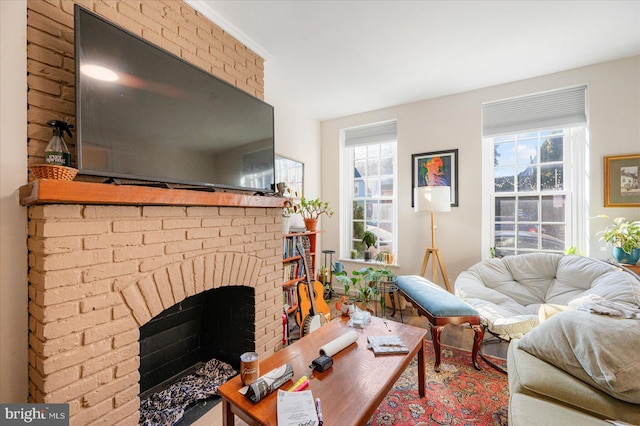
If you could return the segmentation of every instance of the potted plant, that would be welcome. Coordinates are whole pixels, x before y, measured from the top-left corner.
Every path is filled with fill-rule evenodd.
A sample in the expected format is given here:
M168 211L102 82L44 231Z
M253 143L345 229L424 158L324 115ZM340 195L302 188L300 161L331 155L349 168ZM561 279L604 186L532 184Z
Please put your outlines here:
M290 215L295 212L294 211L294 207L289 199L287 199L284 204L282 218L282 233L286 235L289 231L290 225Z
M395 276L389 269L375 269L371 267L368 267L352 272L361 278L361 285L358 286L358 293L361 300L365 305L368 309L370 302L380 290L380 283L384 281L387 282L391 282ZM380 302L383 313L386 306L386 301L384 297L381 297Z
M640 220L633 221L629 221L622 217L617 217L603 231L599 231L600 239L608 243L613 247L612 254L615 261L619 263L630 264L635 265L640 259ZM598 217L609 219L605 214Z
M374 233L370 231L365 231L361 239L363 244L365 244L367 248L364 253L364 259L369 261L372 257L372 252L370 251L370 247L375 246L375 245L377 241L377 237Z
M305 223L305 226L308 231L314 231L316 230L318 218L323 214L326 214L330 218L334 213L328 202L322 202L319 198L313 199L306 199L305 197L301 197L300 201L295 206L295 211L301 215Z
M392 253L386 250L381 252L376 256L376 261L384 263L387 265L392 265L394 261L395 257Z
M352 285L357 286L361 279L360 275L355 275L351 278L347 275L346 271L336 272L333 276L336 278L336 281L343 285L344 291L344 295L342 296L340 301L336 303L336 309L341 312L343 316L347 316L356 311L355 310L354 299L350 297L349 291Z

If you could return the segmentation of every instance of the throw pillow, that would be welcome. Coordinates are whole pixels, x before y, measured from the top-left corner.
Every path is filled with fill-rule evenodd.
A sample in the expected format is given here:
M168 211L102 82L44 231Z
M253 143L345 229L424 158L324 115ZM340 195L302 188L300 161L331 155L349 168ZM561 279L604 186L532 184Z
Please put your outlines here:
M519 341L518 346L529 353L563 370L577 378L618 399L636 404L640 403L640 321L600 315L574 310L568 310L554 315L527 334Z

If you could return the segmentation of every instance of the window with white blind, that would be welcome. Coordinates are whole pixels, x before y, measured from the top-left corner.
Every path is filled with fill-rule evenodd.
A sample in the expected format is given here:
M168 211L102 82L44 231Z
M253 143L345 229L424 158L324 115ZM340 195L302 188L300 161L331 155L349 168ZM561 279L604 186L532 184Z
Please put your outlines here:
M341 168L342 196L342 205L351 206L351 209L342 209L341 220L342 235L341 248L341 257L352 258L354 252L357 259L362 259L366 247L361 241L364 231L371 231L377 238L376 244L373 250L376 255L385 252L395 253L397 229L396 172L397 131L395 121L392 121L343 130L343 160Z
M484 104L483 109L483 144L485 163L485 190L488 194L489 205L484 208L483 223L489 234L482 239L489 242L490 253L499 257L536 251L561 253L572 246L585 250L584 237L586 225L584 199L587 182L585 171L586 145L586 86L572 88Z

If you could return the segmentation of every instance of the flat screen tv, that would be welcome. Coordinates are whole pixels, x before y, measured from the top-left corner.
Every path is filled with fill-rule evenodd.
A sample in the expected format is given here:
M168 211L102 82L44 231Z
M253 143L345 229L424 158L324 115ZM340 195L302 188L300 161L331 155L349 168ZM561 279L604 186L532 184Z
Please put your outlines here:
M179 58L76 5L75 22L77 161L80 174L116 178L120 180L185 184L201 187L239 189L261 193L274 192L274 112L273 107Z

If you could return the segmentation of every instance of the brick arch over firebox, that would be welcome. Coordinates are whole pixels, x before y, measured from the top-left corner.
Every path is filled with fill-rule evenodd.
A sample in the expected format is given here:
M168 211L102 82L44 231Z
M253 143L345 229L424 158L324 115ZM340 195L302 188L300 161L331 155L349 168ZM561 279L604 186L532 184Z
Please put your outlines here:
M263 261L254 256L240 253L213 253L195 257L166 266L155 272L139 279L128 286L120 290L122 297L136 322L141 326L163 311L190 296L195 295L207 290L228 286L239 285L255 288L258 281L260 270Z

